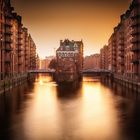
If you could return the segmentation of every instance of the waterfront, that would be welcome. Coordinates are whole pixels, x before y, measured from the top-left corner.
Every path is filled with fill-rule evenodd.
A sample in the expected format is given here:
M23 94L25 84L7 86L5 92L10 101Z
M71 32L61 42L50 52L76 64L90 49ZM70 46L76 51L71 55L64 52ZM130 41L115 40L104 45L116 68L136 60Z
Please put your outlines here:
M110 84L106 82L102 82L98 79L91 76L83 76L83 82L77 85L77 84L70 87L60 87L55 83L50 75L38 75L34 83L27 83L4 94L0 94L0 139L5 140L135 140L140 139L140 99L138 94L130 90L123 88L118 85L114 84Z

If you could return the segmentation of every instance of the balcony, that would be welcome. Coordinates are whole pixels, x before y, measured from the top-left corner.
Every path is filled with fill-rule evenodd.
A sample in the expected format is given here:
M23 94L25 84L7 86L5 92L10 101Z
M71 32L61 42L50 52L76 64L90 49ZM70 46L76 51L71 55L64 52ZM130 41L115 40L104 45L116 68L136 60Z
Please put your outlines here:
M12 25L10 21L6 22L5 21L5 26L8 27L12 27Z
M135 27L139 27L140 25L140 23L134 23L130 26L134 28Z
M133 57L131 62L136 65L139 65L139 61L138 57L134 56Z
M119 56L119 57L124 58L124 54L120 53Z
M22 34L22 30L20 29L18 32L18 34Z
M7 20L12 19L12 15L8 13L9 14L5 14L5 19ZM12 8L14 7L10 7ZM14 9L10 9L12 10Z
M22 57L22 53L18 53L18 57Z
M26 62L28 59L28 57L26 55L25 58Z
M22 65L23 63L21 59L18 60L18 65Z
M21 35L20 37L19 35L18 40L21 41L22 39Z
M10 56L11 55L7 55L5 58L5 63L9 63L7 64L11 63L11 59L12 60Z
M6 45L5 47L5 51L12 51L12 47L10 45Z
M134 45L133 47L132 45L131 51L135 52L139 52L140 51L140 47L138 45Z
M7 43L11 44L12 42L11 38L7 38L6 36L5 41L5 43Z
M140 39L136 37L133 37L131 41L131 43L135 44L140 42Z
M131 27L138 27L140 24L140 20L138 19L139 20L135 19L133 21L132 19Z
M7 28L6 27L5 34L12 35L12 33L11 29Z
M132 21L134 19L136 19L140 18L140 12L138 8L134 10L131 17Z
M21 46L21 44L18 48L18 50L19 52L23 50ZM19 44L18 43L18 45L19 45Z
M19 43L18 41L17 46L21 47L23 45L20 41Z
M140 31L136 30L134 31L132 31L131 35L134 36L139 35L140 33Z
M119 47L119 51L123 52L124 50L124 48L123 47Z
M5 34L8 35L12 35L12 32L10 31L7 32L6 30Z
M140 33L140 29L136 29L138 28L134 29L133 28L131 35L134 36L139 35Z
M140 16L137 12L137 14L134 14L132 17L131 15L131 19L139 19L140 17Z
M24 55L23 51L19 51L18 53L18 57L20 57L24 56Z
M124 42L119 42L120 47L121 46L124 46Z
M124 61L120 61L119 64L119 65L124 66Z
M25 52L24 51L25 56L29 56L29 53Z

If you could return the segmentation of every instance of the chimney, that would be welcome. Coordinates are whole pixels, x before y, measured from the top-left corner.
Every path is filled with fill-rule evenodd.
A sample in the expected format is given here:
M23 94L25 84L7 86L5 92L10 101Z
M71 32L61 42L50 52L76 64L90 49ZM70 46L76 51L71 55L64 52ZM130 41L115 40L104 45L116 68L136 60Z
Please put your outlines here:
M60 40L60 47L62 45L63 41L64 40Z

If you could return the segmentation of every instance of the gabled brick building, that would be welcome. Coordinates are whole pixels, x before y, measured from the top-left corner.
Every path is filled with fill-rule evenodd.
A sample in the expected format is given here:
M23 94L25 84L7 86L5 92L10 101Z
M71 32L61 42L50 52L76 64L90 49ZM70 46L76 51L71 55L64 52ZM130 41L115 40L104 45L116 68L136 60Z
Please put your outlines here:
M57 79L58 82L71 82L75 80L80 78L82 73L83 65L83 48L84 46L82 41L70 41L67 39L63 41L60 41L60 46L57 50L56 53L57 63L57 67L56 71Z

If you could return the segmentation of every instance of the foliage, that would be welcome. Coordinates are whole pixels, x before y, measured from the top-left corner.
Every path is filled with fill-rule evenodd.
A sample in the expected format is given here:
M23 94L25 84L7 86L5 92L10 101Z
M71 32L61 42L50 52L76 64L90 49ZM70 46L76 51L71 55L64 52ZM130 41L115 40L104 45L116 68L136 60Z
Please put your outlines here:
M52 69L56 69L57 65L57 63L56 59L52 59L49 65L49 68Z

